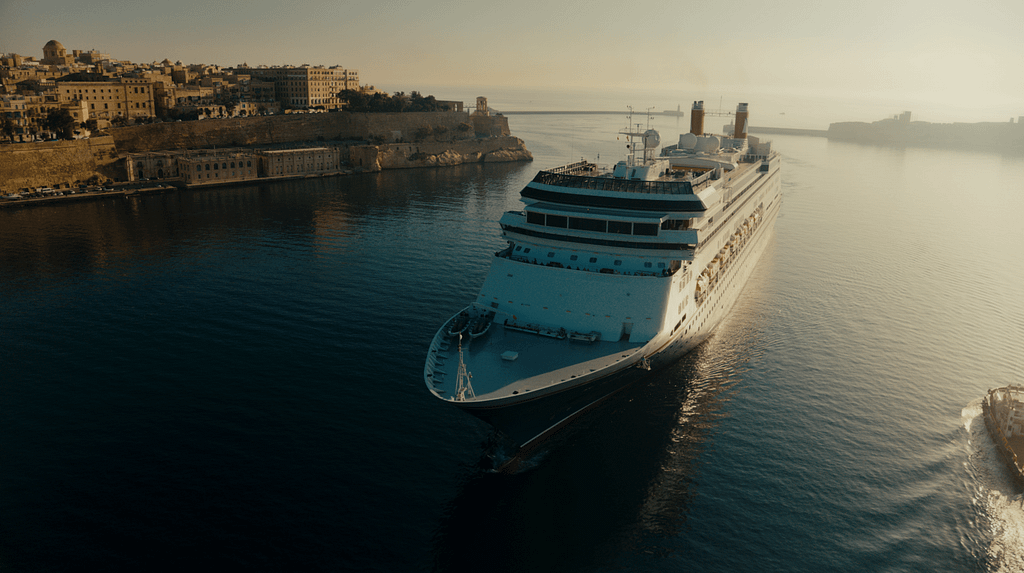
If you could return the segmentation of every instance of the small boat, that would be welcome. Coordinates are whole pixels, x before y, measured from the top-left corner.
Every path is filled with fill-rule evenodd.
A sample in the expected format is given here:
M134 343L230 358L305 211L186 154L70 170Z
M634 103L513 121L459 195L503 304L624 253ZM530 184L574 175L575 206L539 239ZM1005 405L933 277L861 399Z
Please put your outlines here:
M1003 455L1012 471L1014 479L1020 484L1024 485L1024 386L1011 385L990 390L982 403L983 411L987 428L993 440Z
M451 319L447 333L450 336L457 336L466 331L470 323L470 317L467 311L464 310Z
M495 314L494 312L488 312L477 316L471 321L469 334L471 338L475 339L487 333L493 321Z

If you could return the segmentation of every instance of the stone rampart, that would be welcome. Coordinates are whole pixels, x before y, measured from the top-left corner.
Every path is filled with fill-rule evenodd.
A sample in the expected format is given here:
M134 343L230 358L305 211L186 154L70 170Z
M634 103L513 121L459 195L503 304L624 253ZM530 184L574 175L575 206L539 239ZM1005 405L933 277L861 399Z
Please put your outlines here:
M455 165L466 163L485 162L531 161L533 157L521 139L510 136L473 139L447 143L435 142L425 143L370 145L354 146L350 148L350 161L353 166L368 171L379 171L383 169L431 167Z
M0 145L0 191L8 193L27 187L70 185L96 177L118 180L127 180L123 158L128 155L171 150L266 146L334 142L345 148L352 146L352 166L371 170L449 165L480 161L514 161L533 160L522 141L509 135L507 119L502 116L471 117L467 112L379 113L370 114L336 112L316 114L296 114L139 125L110 129L110 135L86 140ZM359 145L352 142L366 142L370 145Z
M380 113L366 114L336 112L315 114L295 114L152 124L112 128L110 131L120 153L136 153L176 149L190 149L223 147L261 146L314 141L346 141L359 140L389 142L422 139L449 141L474 137L475 130L467 112Z
M0 146L0 192L9 193L25 188L74 184L98 176L104 179L121 179L126 176L112 137L95 137L83 140L27 143Z

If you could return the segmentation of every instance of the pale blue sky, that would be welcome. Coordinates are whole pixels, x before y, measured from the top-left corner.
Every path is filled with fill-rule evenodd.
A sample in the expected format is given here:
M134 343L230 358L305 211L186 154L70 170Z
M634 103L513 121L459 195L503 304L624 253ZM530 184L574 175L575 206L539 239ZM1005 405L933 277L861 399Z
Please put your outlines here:
M634 2L533 0L500 3L462 1L182 0L158 3L133 0L0 0L0 51L41 57L45 42L54 38L70 49L96 49L121 59L142 63L163 60L225 65L339 65L360 70L361 81L392 89L416 89L420 86L507 86L676 90L682 93L760 93L901 100L976 110L967 120L1004 120L1024 113L1024 3L1017 0L984 0L980 2L866 0L839 4L817 0L678 2L639 0Z

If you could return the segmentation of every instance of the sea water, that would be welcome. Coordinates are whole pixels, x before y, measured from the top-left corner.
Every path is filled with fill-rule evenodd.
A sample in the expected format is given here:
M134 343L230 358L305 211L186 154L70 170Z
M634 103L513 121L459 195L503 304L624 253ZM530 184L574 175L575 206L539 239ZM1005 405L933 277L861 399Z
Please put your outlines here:
M431 396L421 378L427 345L443 321L475 298L494 252L504 247L497 221L504 211L521 209L518 193L538 170L582 158L611 164L625 153L624 116L509 116L512 129L535 155L535 162L400 171L0 210L0 566L4 571L242 569L252 570L439 571L1017 571L1024 570L1024 497L1013 484L984 430L978 401L988 388L1024 379L1024 232L1024 158L983 152L887 148L788 136L771 137L783 157L783 206L773 238L731 314L711 339L672 367L656 372L581 418L509 472L493 470L508 454L490 427ZM661 117L652 124L670 144L689 121Z

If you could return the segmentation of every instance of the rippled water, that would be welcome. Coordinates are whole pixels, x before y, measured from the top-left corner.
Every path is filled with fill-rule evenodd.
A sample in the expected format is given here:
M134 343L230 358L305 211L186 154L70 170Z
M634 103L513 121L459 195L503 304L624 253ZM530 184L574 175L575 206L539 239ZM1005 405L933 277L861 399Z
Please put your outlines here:
M675 366L653 374L574 424L511 473L490 471L505 453L488 426L430 397L421 380L426 347L438 326L478 292L492 253L503 245L496 222L503 210L519 209L518 192L538 169L582 157L617 160L624 143L609 136L625 124L614 116L512 116L512 127L537 157L533 164L470 166L293 182L0 212L0 568L6 571L179 569L197 566L284 570L490 570L1024 571L1024 499L1006 475L978 417L978 399L992 386L1021 381L1024 337L1024 194L1024 159L991 154L860 146L799 137L773 137L784 156L784 203L774 238L730 318L711 339ZM656 125L669 143L683 126L661 117Z

